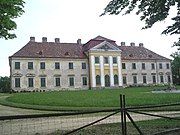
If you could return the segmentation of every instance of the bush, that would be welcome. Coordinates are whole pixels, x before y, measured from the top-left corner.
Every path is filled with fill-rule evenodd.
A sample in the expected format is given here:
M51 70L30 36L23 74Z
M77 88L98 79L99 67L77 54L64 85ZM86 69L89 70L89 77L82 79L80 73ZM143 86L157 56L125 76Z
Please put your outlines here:
M10 92L11 90L10 79L11 78L6 76L4 77L0 77L0 92Z

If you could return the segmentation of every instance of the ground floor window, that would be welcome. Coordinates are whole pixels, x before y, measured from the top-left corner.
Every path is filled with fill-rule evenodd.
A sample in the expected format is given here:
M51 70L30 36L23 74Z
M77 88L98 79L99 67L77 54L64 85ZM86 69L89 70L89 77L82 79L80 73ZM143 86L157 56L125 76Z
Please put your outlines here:
M114 75L114 84L117 85L118 85L118 75Z
M137 76L133 76L133 83L136 84L137 84Z
M168 79L168 83L171 83L171 78L168 74L167 79Z
M87 86L87 77L82 77L83 86Z
M46 78L41 78L41 87L46 87Z
M154 74L152 77L153 83L156 83L156 76Z
M74 86L74 77L69 77L69 86Z
M164 83L164 79L162 75L160 77L160 82L163 83Z
M28 87L34 87L34 78L28 78Z
M97 75L96 78L96 85L100 85L101 84L101 80L99 75Z
M55 85L56 87L60 86L60 77L56 77L55 80Z
M20 87L20 78L15 78L15 87L18 87L16 88Z
M126 86L127 82L126 76L123 76L123 84L125 84Z
M146 76L143 76L143 83L146 84L147 83Z

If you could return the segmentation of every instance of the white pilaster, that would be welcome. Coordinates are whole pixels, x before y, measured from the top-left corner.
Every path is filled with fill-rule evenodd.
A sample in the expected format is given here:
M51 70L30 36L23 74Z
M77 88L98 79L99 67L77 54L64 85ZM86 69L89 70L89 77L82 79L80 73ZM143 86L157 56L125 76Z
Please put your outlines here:
M105 82L104 69L104 57L102 56L100 56L100 67L101 81L101 87L105 87Z
M122 70L121 72L122 66L121 57L119 56L117 56L117 60L118 68L118 76L119 86L122 86Z
M114 87L112 86L114 86L114 81L113 68L113 57L111 56L109 56L109 60L110 74L110 86Z
M90 64L91 68L91 77L92 87L96 87L96 83L95 72L95 58L92 54L91 57L91 66Z

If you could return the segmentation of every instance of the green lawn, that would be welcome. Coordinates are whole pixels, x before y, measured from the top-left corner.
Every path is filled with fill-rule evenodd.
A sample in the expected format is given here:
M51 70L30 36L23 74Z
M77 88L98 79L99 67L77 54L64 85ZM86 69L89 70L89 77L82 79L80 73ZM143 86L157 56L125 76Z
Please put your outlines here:
M151 93L152 90L157 88L153 87L131 87L131 88L107 90L90 90L68 91L50 92L46 92L18 93L10 94L10 97L0 101L1 104L5 104L7 105L21 107L38 109L57 110L74 110L92 108L90 109L114 108L119 107L119 95L121 94L125 94L126 96L126 100L127 106L132 106L151 105L160 104L173 103L180 102L180 93L178 94L173 93L169 94L170 93L157 94Z

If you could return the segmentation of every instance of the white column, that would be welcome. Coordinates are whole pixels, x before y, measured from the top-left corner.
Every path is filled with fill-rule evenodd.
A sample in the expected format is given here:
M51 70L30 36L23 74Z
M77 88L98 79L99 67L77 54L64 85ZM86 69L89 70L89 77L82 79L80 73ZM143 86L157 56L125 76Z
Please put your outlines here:
M105 82L104 69L104 57L102 56L100 56L100 67L101 81L101 87L105 87Z
M95 58L92 54L90 58L91 58L91 66L90 64L91 68L91 77L92 87L96 87L96 83L95 72Z
M122 86L122 73L121 69L122 69L121 57L119 56L117 56L117 60L118 68L118 76L119 86Z
M109 56L109 60L110 74L110 86L114 86L114 81L113 68L113 57L111 56Z

